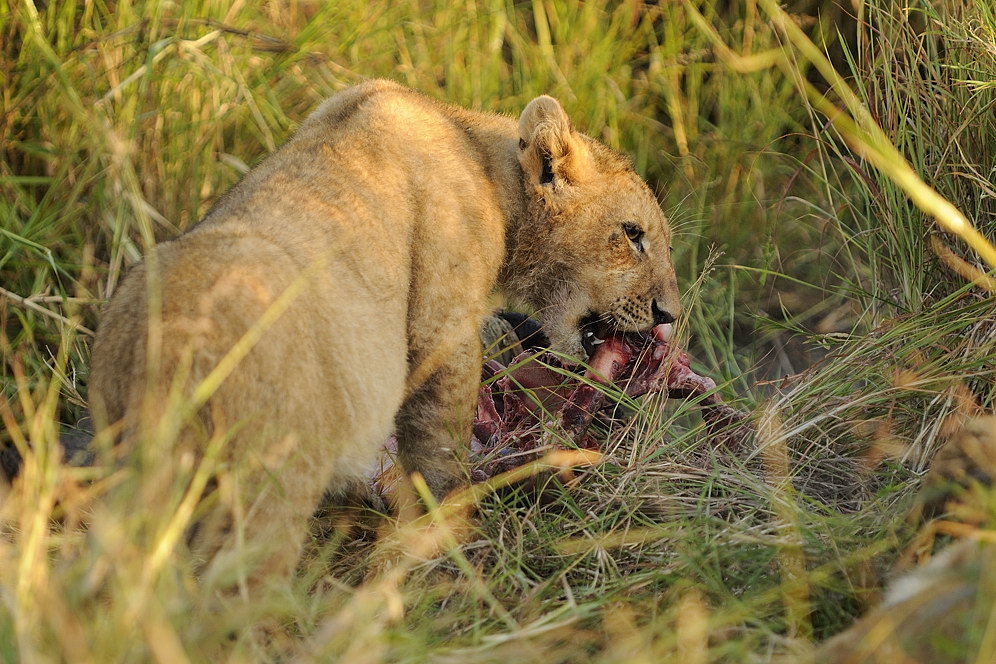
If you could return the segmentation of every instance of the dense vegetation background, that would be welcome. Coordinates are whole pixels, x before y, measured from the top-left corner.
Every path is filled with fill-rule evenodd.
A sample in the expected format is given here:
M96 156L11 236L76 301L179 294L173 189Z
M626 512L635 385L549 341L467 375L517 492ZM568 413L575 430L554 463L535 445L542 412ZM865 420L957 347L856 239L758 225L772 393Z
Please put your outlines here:
M780 10L771 1L561 2L550 0L267 2L37 2L0 1L0 411L0 443L26 455L20 483L0 492L0 659L7 661L201 661L232 637L237 660L276 658L286 642L260 643L247 627L267 619L289 625L285 640L318 661L688 661L764 661L802 658L876 603L889 571L914 540L918 524L906 519L922 476L940 445L957 437L966 419L993 407L995 330L988 267L944 214L924 212L936 191L989 238L996 229L996 16L989 0L794 0ZM115 480L98 469L68 469L58 464L57 432L78 419L85 404L89 350L101 305L150 244L187 230L252 164L280 144L323 98L347 85L382 75L467 107L516 114L537 93L555 94L582 129L628 154L657 191L676 231L675 250L689 313L679 332L701 371L722 381L723 396L755 414L759 435L737 454L713 448L691 404L646 403L635 420L604 433L608 461L542 503L514 492L485 498L477 530L440 544L396 576L360 583L374 545L367 540L319 538L294 588L264 605L215 610L178 556L136 546L125 533L164 516L137 504L120 529L82 529L86 504ZM988 637L957 639L952 661L984 661ZM976 536L994 523L992 500L975 521Z

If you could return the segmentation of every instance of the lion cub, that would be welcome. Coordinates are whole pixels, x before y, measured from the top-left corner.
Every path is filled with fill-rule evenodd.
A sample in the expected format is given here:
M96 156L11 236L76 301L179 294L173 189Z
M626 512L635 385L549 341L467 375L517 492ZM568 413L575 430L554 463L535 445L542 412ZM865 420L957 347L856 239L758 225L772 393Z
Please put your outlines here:
M576 130L556 99L543 95L530 102L517 120L445 105L391 82L375 79L325 100L287 143L252 170L187 234L158 246L125 279L104 311L93 353L90 392L93 412L106 423L120 423L124 458L153 454L152 463L138 464L141 485L169 487L181 471L208 456L222 470L207 484L188 542L201 565L250 550L255 556L249 582L286 580L295 567L313 513L326 489L343 490L365 475L389 434L396 433L402 467L421 474L439 498L468 481L466 458L482 363L479 330L495 287L534 306L554 350L581 359L607 329L643 331L680 314L679 295L670 253L671 232L657 201L626 158Z

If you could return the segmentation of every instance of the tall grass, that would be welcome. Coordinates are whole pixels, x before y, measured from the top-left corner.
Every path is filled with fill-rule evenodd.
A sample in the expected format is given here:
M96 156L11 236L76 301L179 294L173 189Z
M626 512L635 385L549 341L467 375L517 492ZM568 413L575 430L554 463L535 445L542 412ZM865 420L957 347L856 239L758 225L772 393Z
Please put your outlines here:
M0 323L2 445L17 447L25 461L13 488L0 481L0 659L7 661L190 661L295 659L303 661L740 661L803 657L874 603L887 572L914 535L905 513L935 449L994 399L993 307L982 274L990 269L958 236L940 230L846 121L876 122L901 161L991 238L995 229L996 18L985 0L932 3L866 0L849 23L832 3L794 3L791 21L834 53L853 100L770 3L512 2L292 2L257 5L201 0L194 2L10 3L0 6L3 89L0 128ZM434 530L393 533L381 544L346 534L332 515L317 533L291 589L252 606L217 599L210 580L195 580L178 547L154 551L156 540L134 536L171 516L121 508L116 520L92 513L90 505L123 475L104 466L71 469L61 464L57 436L84 408L89 350L102 303L148 246L185 230L259 158L279 145L324 96L371 76L387 76L457 104L515 114L539 92L557 95L580 127L632 156L673 220L680 277L690 291L682 333L701 371L727 381L724 395L757 412L760 436L742 451L715 449L691 405L647 400L636 418L603 431L605 462L585 470L571 487L511 488L483 497L473 530L439 514ZM402 558L394 573L377 573L389 543L418 541L422 556Z

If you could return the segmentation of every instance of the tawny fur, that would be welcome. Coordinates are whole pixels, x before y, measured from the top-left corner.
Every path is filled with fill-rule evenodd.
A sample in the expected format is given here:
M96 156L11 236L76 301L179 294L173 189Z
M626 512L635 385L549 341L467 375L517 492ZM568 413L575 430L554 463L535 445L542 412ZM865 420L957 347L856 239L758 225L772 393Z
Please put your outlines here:
M141 451L171 392L189 395L286 290L304 286L172 442L165 465L202 456L211 437L231 431L220 458L228 472L191 534L192 552L204 563L236 550L240 541L254 544L260 557L250 579L280 581L292 574L314 510L326 490L342 491L365 472L390 434L397 433L402 466L423 476L438 497L467 482L466 456L481 367L478 331L495 287L535 307L555 350L584 358L578 323L592 312L623 330L640 331L679 313L678 291L670 255L670 228L654 196L624 157L576 131L557 101L545 96L531 101L518 120L446 106L396 84L377 79L327 99L282 148L264 160L216 204L201 223L178 239L161 244L125 279L104 312L94 349L90 389L93 411L106 422L123 422L121 450ZM236 536L234 523L244 523L243 540Z

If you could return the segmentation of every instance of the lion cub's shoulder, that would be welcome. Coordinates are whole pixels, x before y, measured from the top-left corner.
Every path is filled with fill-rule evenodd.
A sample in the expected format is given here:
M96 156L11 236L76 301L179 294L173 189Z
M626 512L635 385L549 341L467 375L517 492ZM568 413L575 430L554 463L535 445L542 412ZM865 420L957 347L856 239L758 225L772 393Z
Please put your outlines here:
M374 79L340 92L327 99L302 123L295 138L304 138L316 132L321 135L330 131L347 132L354 139L357 135L399 131L413 138L443 133L449 129L456 129L464 134L468 126L478 130L493 131L494 142L514 136L516 128L515 120L507 116L468 109L437 100L423 93L385 79Z
M303 123L301 129L319 124L340 123L353 115L364 105L369 106L376 97L378 104L389 104L393 101L403 100L408 103L423 103L429 101L428 97L387 79L374 79L364 83L348 88L326 99Z

